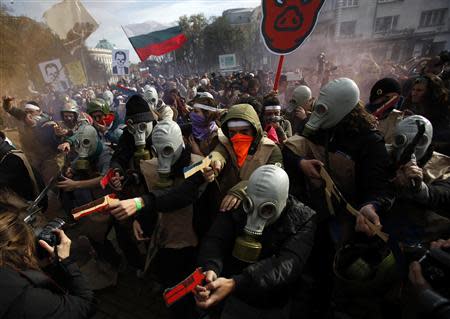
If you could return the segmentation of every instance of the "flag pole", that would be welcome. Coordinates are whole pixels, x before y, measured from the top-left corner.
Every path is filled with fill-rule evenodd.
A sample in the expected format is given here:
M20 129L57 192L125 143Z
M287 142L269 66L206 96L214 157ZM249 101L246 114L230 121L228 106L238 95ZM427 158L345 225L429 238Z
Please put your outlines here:
M84 52L83 53L85 45L84 44L85 41L84 36L84 30L82 30L82 36L80 50L81 61L83 68L84 74L85 72L86 81L88 85L90 84L89 79L89 77L87 71L85 59Z
M280 55L279 58L277 70L274 83L273 91L278 91L279 82L281 75L281 73L284 61L284 55Z
M143 62L144 62L136 49L133 44L130 40L123 26L121 24L121 27L125 35L129 41L131 45L135 51L135 52L138 56L142 63Z

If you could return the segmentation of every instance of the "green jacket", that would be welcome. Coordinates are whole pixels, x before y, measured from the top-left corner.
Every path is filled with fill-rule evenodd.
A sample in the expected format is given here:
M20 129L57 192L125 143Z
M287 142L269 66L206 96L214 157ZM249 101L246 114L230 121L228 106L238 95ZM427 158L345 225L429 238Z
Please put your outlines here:
M247 183L247 181L254 170L263 165L270 164L283 165L283 160L281 151L275 143L266 137L261 125L258 115L252 106L248 104L239 104L231 107L228 112L223 118L221 122L221 131L219 131L219 143L211 154L213 161L219 160L222 164L222 170L218 177L219 184L221 191L222 197L227 193L231 193L241 198ZM249 122L255 130L256 134L255 139L249 151L246 159L242 167L238 167L236 157L229 136L227 122L231 120L244 120Z

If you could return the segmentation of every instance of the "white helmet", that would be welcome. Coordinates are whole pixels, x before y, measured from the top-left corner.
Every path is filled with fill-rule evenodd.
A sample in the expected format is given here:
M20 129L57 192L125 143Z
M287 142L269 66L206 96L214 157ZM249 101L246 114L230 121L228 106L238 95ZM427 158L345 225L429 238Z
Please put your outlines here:
M338 124L341 120L355 108L360 98L360 90L353 80L346 78L340 78L328 82L320 91L319 97L315 103L311 116L304 128L312 131L316 131L320 129L328 129L333 127Z
M392 145L395 155L397 161L399 160L403 152L408 145L411 144L415 137L419 131L419 125L425 125L425 130L416 147L415 148L414 153L416 160L420 160L426 154L427 150L431 143L433 135L433 129L432 125L430 121L424 117L419 115L412 115L400 121L396 126L394 132L394 141Z

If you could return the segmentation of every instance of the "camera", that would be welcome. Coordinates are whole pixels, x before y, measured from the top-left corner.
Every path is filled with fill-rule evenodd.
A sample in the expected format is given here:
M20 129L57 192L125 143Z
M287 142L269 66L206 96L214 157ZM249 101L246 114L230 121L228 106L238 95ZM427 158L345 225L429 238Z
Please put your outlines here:
M432 287L436 289L442 289L450 286L450 248L438 248L426 249L420 245L415 246L410 246L405 249L405 256L408 261L418 261L421 265L423 276Z
M271 123L280 123L283 119L283 117L281 116L274 116L276 115L272 116L266 118L266 122Z
M44 226L42 229L36 228L35 231L36 236L38 241L42 240L49 244L49 245L53 247L60 244L60 239L58 235L54 233L54 230L60 229L65 225L65 221L59 218L55 218Z

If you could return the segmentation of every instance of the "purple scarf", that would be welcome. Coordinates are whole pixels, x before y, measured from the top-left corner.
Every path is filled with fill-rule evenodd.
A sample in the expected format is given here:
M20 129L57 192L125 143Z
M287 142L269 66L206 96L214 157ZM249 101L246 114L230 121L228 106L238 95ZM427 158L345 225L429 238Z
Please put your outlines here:
M193 112L189 114L192 125L192 133L194 137L198 140L202 141L207 139L211 133L217 130L217 126L215 122L213 121L209 123L205 123L205 119L201 116Z

